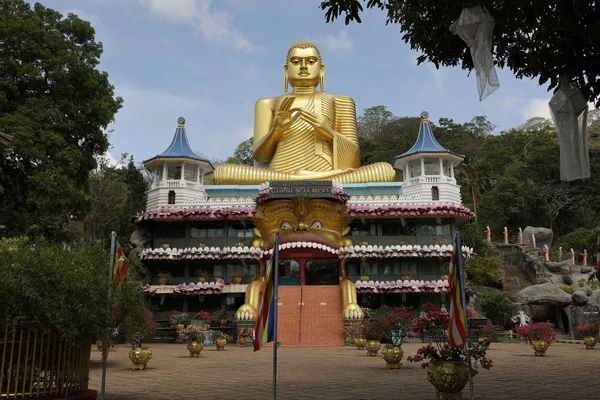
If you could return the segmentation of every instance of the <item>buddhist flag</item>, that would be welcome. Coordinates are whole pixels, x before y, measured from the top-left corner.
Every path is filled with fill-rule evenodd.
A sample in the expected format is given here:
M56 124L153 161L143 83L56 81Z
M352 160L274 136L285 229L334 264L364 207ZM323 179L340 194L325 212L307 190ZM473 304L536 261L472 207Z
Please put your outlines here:
M449 269L449 287L451 304L450 304L449 327L449 341L452 348L465 344L467 340L466 335L466 301L463 274L464 274L461 256L461 246L459 234L457 232L455 241Z
M116 288L120 286L124 280L127 273L128 262L125 256L122 248L116 239L112 251L114 259L113 270L113 288Z
M276 275L275 268L278 268L279 236L276 234L273 246L273 253L267 270L264 287L261 296L261 300L255 324L254 347L254 351L260 350L263 344L275 341L275 309L277 301L274 297L276 283Z

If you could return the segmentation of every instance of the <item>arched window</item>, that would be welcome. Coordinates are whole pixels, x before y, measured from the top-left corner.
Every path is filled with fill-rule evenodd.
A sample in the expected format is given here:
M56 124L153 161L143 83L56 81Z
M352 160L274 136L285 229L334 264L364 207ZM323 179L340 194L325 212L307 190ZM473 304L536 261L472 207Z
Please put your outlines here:
M432 186L431 191L432 196L432 200L439 200L439 190L437 186Z
M176 195L174 190L170 190L168 194L168 204L175 204L175 199Z

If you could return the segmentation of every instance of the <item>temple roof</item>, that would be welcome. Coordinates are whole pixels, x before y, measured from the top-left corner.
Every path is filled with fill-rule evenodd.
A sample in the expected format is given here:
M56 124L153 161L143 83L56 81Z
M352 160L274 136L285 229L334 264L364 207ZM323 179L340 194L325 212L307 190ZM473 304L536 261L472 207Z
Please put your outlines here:
M196 161L195 164L199 163L206 164L210 167L210 171L214 169L210 161L198 155L191 148L187 136L185 126L185 120L182 116L177 119L178 125L171 143L167 149L162 153L148 160L144 161L144 165L148 167L158 161L174 161L177 159L186 159L192 161Z
M418 138L413 146L406 152L395 157L396 162L397 160L416 155L435 155L446 154L452 158L459 159L459 161L463 161L464 156L446 149L440 145L433 134L431 127L431 124L428 119L428 113L424 111L421 115L421 120Z

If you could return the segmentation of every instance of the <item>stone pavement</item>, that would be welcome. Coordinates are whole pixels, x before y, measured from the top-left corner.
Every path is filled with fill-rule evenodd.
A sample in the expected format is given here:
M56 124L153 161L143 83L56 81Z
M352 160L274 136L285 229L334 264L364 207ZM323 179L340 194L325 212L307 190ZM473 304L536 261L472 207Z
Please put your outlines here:
M107 400L143 400L240 399L271 399L272 347L254 353L252 347L240 348L228 344L225 351L218 353L214 347L206 347L199 358L190 358L184 344L152 344L153 357L145 371L133 371L128 360L128 346L121 345L109 355L107 378ZM279 348L278 395L279 400L330 399L405 399L424 400L436 398L434 388L427 380L425 371L417 364L404 361L402 370L387 370L381 357L367 357L366 351L348 347L329 347L287 348ZM481 369L475 380L475 400L512 400L517 399L538 400L583 400L600 398L600 349L586 350L583 345L554 343L548 350L546 357L535 357L531 347L523 343L493 343L488 353L495 363L490 371ZM101 353L94 348L91 355L90 388L99 391L101 375ZM408 343L403 346L406 355L414 354L420 344ZM463 392L463 399L469 399L468 386Z

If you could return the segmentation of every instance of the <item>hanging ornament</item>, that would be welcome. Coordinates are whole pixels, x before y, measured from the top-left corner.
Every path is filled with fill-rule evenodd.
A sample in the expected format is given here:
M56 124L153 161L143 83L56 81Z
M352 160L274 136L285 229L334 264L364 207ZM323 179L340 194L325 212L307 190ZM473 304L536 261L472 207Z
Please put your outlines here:
M560 180L567 181L589 178L590 172L587 130L588 104L578 88L572 86L567 76L563 75L560 79L560 86L549 102L550 113L559 137L560 153Z
M473 7L463 9L459 18L451 25L450 29L452 33L457 35L466 42L470 49L473 63L476 73L478 91L480 102L500 87L499 82L493 61L492 54L492 39L495 22L488 10L484 6L478 5Z

